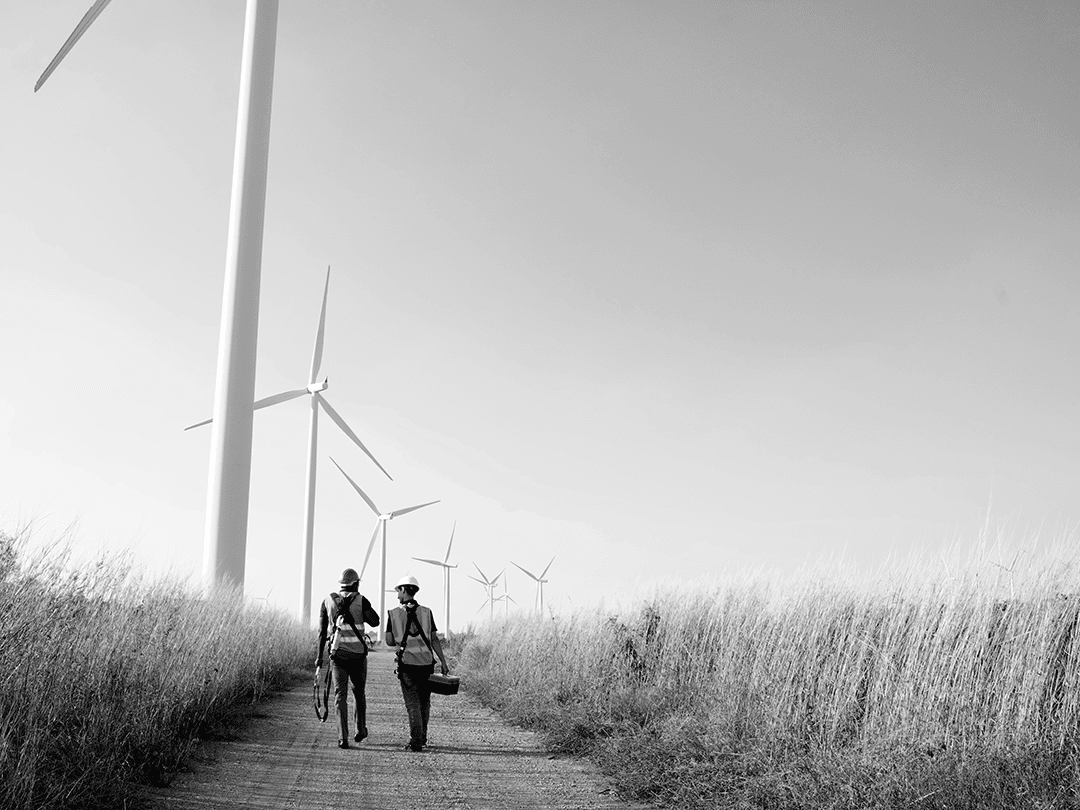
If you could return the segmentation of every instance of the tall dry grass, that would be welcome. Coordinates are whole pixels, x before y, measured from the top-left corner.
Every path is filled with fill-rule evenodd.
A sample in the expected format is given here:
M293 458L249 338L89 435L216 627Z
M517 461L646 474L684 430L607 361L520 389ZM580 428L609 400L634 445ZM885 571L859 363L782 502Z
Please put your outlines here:
M558 618L531 618L495 625L471 638L461 657L468 688L520 723L546 731L553 747L590 753L614 774L625 795L671 806L801 808L1026 808L1080 806L1080 593L1075 556L1058 554L1002 581L1000 569L979 562L950 577L929 575L926 568L871 581L821 571L784 582L760 577L699 589L661 591L620 617L596 610Z
M120 807L137 796L140 784L165 782L200 735L212 732L237 711L293 677L310 656L311 636L293 620L269 610L245 606L237 593L223 593L206 601L174 582L141 580L124 563L104 561L79 569L61 552L28 556L23 539L0 534L0 807L12 810Z

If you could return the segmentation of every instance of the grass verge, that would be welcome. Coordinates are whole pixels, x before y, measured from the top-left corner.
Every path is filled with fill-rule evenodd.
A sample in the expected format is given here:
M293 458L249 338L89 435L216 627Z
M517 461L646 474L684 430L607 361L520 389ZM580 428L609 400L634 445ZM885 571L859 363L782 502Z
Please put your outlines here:
M141 581L125 564L105 561L74 571L65 553L55 551L29 558L20 539L0 534L0 806L10 810L74 810L137 805L140 785L166 783L200 736L219 734L235 713L295 678L310 657L311 637L295 620L268 609L246 606L238 592L223 592L204 600L173 581Z
M624 616L582 611L567 617L523 618L491 626L469 637L460 656L468 690L517 723L544 732L551 749L589 755L613 776L623 796L671 807L797 810L884 808L1071 808L1080 806L1080 608L1073 563L1058 560L1004 591L990 586L984 570L943 580L909 576L869 583L818 574L783 583L759 578L691 592L684 589L658 594Z

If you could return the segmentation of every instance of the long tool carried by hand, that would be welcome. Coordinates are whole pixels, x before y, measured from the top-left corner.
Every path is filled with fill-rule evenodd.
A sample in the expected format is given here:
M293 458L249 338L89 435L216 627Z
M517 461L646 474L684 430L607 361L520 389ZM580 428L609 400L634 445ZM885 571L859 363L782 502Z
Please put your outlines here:
M320 686L320 675L322 671L322 666L317 664L315 672L313 691L313 696L316 714L320 721L325 722L328 716L328 706L329 694L331 686L331 667L327 666L323 678L323 682Z

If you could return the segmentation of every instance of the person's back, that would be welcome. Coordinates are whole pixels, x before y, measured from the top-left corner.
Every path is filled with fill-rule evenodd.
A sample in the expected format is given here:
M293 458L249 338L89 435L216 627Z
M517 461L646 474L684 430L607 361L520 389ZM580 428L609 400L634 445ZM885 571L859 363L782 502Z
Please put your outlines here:
M395 588L401 606L389 610L385 636L386 645L397 649L397 670L410 727L410 740L406 747L413 751L421 751L426 744L430 704L429 676L434 672L434 664L436 655L441 663L441 671L444 675L449 671L431 610L414 600L420 586L415 577L405 576Z
M378 627L380 619L367 598L358 592L358 576L354 569L348 568L342 574L339 591L327 595L320 609L319 639L316 666L321 666L323 649L328 640L340 727L339 747L348 749L348 685L351 680L355 706L356 733L352 739L358 743L367 736L366 719L366 707L367 641L362 629L364 623Z

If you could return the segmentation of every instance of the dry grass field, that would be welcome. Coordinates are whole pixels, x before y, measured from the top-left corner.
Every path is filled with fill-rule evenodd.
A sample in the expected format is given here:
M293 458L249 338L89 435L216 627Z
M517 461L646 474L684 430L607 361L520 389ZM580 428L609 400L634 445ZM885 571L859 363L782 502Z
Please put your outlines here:
M313 639L292 618L243 604L236 594L224 593L205 601L172 581L142 581L120 562L103 562L79 570L62 551L27 556L21 540L0 534L0 807L10 810L126 807L138 793L138 785L166 780L198 737L221 732L237 710L254 702L309 663Z
M658 592L627 613L583 612L570 616L511 620L472 634L461 657L469 688L514 721L545 731L553 747L587 753L615 775L624 795L668 806L723 808L1040 808L1080 806L1080 655L1078 566L1075 554L1059 552L1010 567L974 559L965 566L917 565L885 577L859 579L835 572L808 573L788 580L754 577L712 586Z

